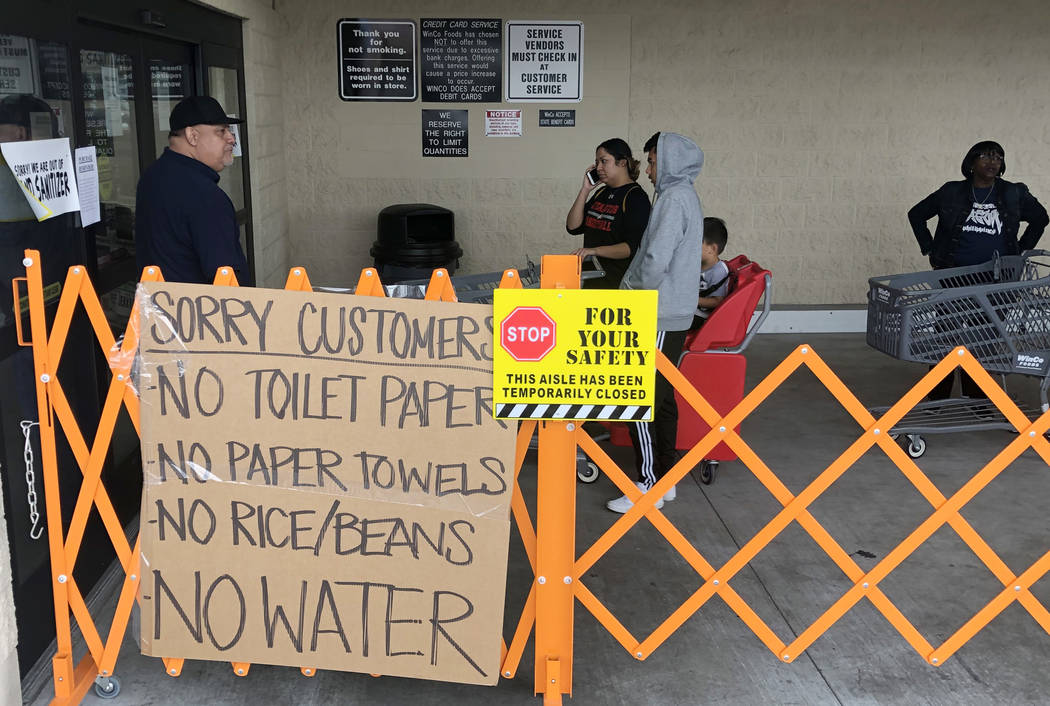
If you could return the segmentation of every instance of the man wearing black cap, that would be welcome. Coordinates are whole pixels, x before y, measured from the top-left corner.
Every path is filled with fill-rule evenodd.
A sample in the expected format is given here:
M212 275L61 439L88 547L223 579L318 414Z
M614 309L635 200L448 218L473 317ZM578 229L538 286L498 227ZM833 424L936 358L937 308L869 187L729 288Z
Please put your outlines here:
M243 123L241 119L228 117L216 99L206 96L190 96L175 105L169 119L169 145L158 159L141 176L137 190L135 224L136 256L138 268L156 264L167 282L211 283L219 266L232 266L240 283L247 284L248 265L239 242L239 231L232 201L218 185L220 170L233 164L233 150L236 140L228 125Z

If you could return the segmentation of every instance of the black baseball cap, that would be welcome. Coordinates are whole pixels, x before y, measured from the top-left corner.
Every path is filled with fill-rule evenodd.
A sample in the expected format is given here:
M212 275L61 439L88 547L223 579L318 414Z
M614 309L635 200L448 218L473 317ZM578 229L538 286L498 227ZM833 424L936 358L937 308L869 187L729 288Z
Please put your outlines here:
M172 132L189 126L201 124L210 125L244 124L244 119L228 117L217 100L209 96L189 96L180 101L171 112L169 119L169 128Z

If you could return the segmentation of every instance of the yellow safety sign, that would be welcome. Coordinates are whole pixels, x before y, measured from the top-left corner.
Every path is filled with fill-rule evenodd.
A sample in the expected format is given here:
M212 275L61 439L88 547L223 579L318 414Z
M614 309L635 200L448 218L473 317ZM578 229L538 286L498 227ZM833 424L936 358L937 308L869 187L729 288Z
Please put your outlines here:
M638 290L545 290L495 289L494 296L493 412L496 418L643 420L651 419L654 390L657 292Z

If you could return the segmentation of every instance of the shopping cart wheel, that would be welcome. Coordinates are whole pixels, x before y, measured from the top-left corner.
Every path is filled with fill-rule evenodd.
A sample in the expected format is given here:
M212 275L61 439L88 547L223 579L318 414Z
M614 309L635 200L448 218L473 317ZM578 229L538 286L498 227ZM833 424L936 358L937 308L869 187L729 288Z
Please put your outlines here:
M592 461L588 460L577 464L577 476L579 481L589 484L597 481L600 476L600 468Z
M917 459L923 456L926 450L926 443L923 437L916 435L905 436L906 444L905 450L912 459Z
M97 697L108 700L116 698L120 692L120 683L117 677L112 676L100 681L96 681L94 685L94 690Z
M713 482L715 473L717 470L719 462L714 460L703 460L697 468L700 480L705 485L709 485Z

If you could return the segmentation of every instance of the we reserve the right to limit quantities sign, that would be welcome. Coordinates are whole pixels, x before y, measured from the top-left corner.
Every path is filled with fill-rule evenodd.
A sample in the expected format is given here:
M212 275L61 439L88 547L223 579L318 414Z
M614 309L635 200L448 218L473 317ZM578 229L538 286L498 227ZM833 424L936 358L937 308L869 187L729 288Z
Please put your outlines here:
M656 291L560 290L495 289L493 307L493 411L495 418L651 420L654 389L657 298Z

